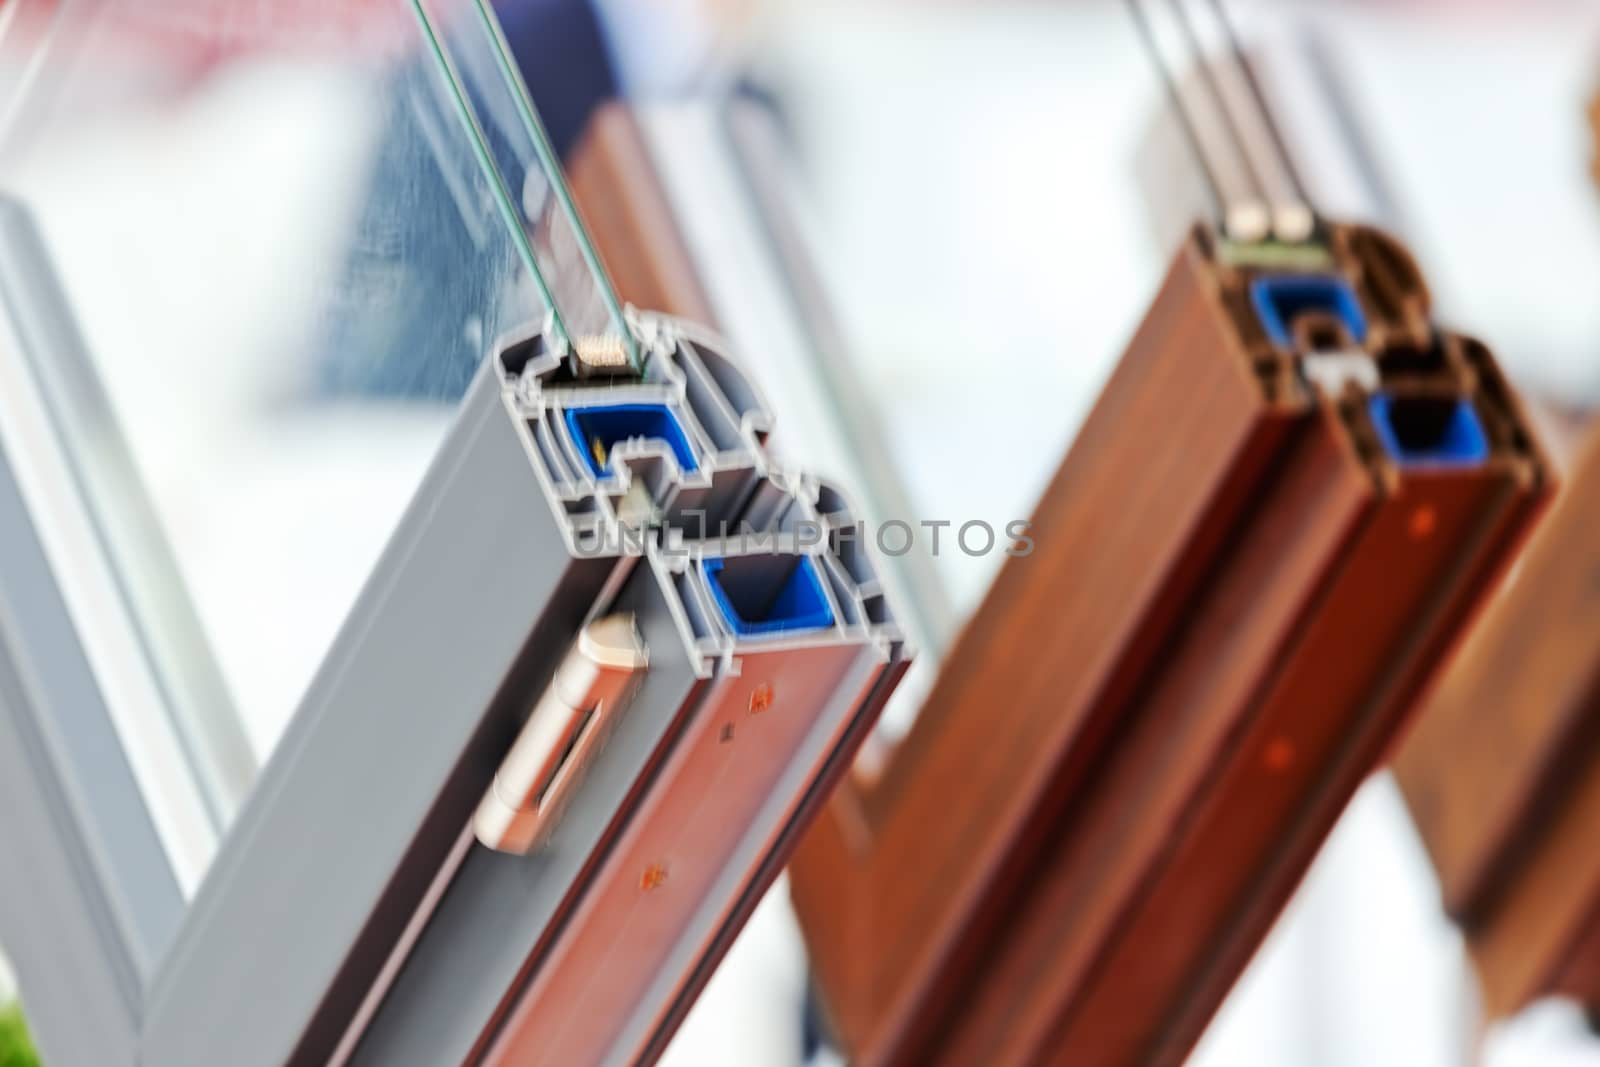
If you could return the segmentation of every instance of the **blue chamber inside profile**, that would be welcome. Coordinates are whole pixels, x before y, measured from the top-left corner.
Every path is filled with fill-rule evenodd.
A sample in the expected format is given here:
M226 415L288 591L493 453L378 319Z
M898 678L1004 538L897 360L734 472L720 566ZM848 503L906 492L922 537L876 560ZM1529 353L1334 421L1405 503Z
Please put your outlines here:
M1379 392L1368 400L1369 412L1378 437L1387 452L1400 466L1475 466L1487 460L1490 450L1488 440L1476 411L1468 400L1454 397L1398 397Z
M1254 279L1249 286L1250 300L1265 331L1274 344L1287 348L1293 347L1293 324L1300 316L1310 313L1328 314L1343 323L1353 340L1358 344L1365 341L1367 333L1365 317L1353 290L1342 278L1328 275L1268 275Z
M630 439L660 440L668 445L682 470L686 472L697 470L697 462L686 435L675 414L666 405L637 403L566 409L565 418L569 431L592 473L603 477L610 469L609 456L616 445Z
M752 636L820 629L832 626L834 619L813 560L804 556L768 555L706 559L702 561L702 568L713 596L728 625L737 635Z

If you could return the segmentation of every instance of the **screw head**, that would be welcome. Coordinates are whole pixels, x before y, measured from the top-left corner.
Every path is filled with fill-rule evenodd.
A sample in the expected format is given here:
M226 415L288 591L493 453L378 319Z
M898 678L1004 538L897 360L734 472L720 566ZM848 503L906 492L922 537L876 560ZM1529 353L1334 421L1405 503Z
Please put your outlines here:
M1272 739L1263 750L1263 761L1268 770L1277 773L1286 772L1295 762L1296 752L1293 742L1283 737Z
M1437 524L1437 514L1432 506L1424 504L1414 509L1408 519L1408 532L1414 540L1424 540L1433 532Z

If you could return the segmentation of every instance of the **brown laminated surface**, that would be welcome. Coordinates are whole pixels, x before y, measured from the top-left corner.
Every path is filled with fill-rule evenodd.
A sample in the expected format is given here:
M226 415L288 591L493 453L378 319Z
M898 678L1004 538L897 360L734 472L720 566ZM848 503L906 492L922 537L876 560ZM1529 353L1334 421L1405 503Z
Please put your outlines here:
M1332 226L1333 265L1368 311L1367 349L1397 391L1475 397L1494 451L1475 471L1398 470L1384 455L1358 397L1320 400L1253 314L1247 286L1253 268L1223 263L1203 230L1182 248L1147 316L1033 514L1034 555L1009 560L952 649L913 729L869 781L846 773L791 864L791 887L829 1026L856 1064L1056 1062L1107 1065L1181 1062L1271 926L1351 794L1380 761L1548 499L1552 476L1518 401L1480 344L1431 330L1428 287L1405 248L1369 228ZM687 261L631 121L619 110L597 124L574 167L574 183L626 299L691 315L703 310ZM1598 894L1538 914L1551 928L1473 944L1480 958L1534 943L1564 944L1600 903ZM1498 785L1473 796L1437 846L1471 854L1502 803L1519 810ZM1532 761L1565 738L1467 735L1468 759ZM1328 315L1296 323L1295 345L1356 345ZM1562 961L1569 983L1585 981L1580 965Z
M854 1063L1180 1063L1273 922L1353 791L1385 755L1424 687L1520 543L1547 493L1548 469L1511 394L1481 347L1465 338L1420 336L1427 292L1405 252L1370 230L1335 230L1336 267L1369 309L1368 345L1395 396L1470 397L1493 444L1488 461L1471 467L1398 467L1380 447L1364 402L1352 386L1333 403L1306 387L1250 310L1247 268L1218 263L1202 230L1186 246L1034 515L1035 554L1008 561L948 658L916 724L872 783L846 782L791 864L791 884L828 1020ZM1324 315L1295 327L1348 347L1348 330Z
M1396 775L1440 879L1445 906L1465 930L1491 1017L1510 1015L1541 995L1563 991L1600 1007L1600 856L1592 843L1600 821L1600 555L1600 435L1592 435L1573 461L1566 489L1528 550L1514 582L1500 596L1428 699L1395 762Z

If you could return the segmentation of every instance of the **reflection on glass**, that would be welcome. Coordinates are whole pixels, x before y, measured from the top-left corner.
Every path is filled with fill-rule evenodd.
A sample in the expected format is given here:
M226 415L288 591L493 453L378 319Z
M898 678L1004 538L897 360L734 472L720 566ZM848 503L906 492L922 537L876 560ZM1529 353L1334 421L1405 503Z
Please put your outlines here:
M439 62L467 115L468 127L510 204L520 205L521 217L515 235L546 302L551 308L551 332L560 339L578 342L605 336L619 339L636 368L640 357L619 300L604 273L560 170L560 162L517 69L517 64L486 0L475 0L455 17L439 17L436 0L411 0L430 42L438 48Z
M518 183L509 204L481 163L451 83L408 0L227 4L215 0L15 2L0 21L0 83L20 104L0 108L0 191L35 237L33 277L54 277L71 330L30 334L26 353L115 580L117 601L155 683L155 702L178 735L219 824L226 821L310 679L450 422L455 404L495 336L546 314L515 224L535 155L473 0L429 0L433 21L447 26L451 65L484 101L500 99L504 132L493 158ZM45 350L65 337L82 342L81 366ZM26 313L28 285L17 283L5 309L13 319ZM118 624L105 617L79 620L81 629Z

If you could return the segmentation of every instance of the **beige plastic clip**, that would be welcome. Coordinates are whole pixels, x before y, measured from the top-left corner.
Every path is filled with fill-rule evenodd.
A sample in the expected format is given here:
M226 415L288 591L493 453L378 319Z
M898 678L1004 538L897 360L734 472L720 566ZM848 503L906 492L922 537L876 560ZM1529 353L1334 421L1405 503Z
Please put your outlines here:
M600 618L585 628L556 671L479 804L474 817L474 834L486 848L523 855L539 847L548 837L610 729L627 704L648 663L648 654L630 613Z

